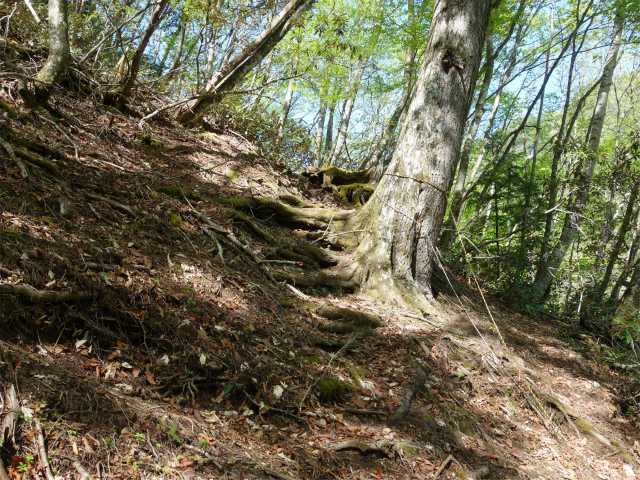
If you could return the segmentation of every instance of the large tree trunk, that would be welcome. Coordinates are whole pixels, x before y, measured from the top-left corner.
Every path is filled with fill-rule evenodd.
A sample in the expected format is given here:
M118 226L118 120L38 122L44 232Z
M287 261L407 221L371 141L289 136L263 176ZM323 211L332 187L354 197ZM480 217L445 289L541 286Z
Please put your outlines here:
M36 81L35 86L35 95L38 103L45 104L52 92L52 85L60 82L65 79L70 59L70 50L68 34L68 4L67 0L49 0L48 9L49 41L49 52L47 60L45 64L35 77Z
M492 80L494 67L493 40L493 32L487 32L484 72L483 82L480 89L473 118L469 127L462 150L453 193L449 218L445 223L443 231L439 241L439 247L444 250L448 247L455 235L455 227L460 215L462 203L462 197L466 181L471 151L480 123L484 114L484 109L487 98L488 90Z
M336 164L341 154L345 144L352 111L357 95L365 68L369 58L369 56L362 56L359 60L354 76L350 94L344 104L341 117L335 142L331 156L326 164L331 166Z
M576 235L589 197L590 186L598 156L598 150L606 112L609 93L612 84L613 74L617 64L624 21L623 14L619 11L615 15L612 43L608 53L596 100L596 104L591 118L586 141L588 150L588 154L581 172L577 174L574 181L580 188L575 194L565 216L563 229L557 244L546 258L542 258L536 274L534 285L534 291L538 298L548 298L556 273Z
M200 94L199 98L188 104L178 117L178 121L184 125L197 125L213 106L222 99L225 93L231 90L243 80L245 76L267 56L297 22L303 14L311 8L316 0L291 0L278 14L262 32L228 63L222 66L220 70L213 75Z
M116 90L117 100L117 104L123 104L126 98L130 96L132 88L137 78L139 71L142 58L145 50L152 36L159 24L163 11L170 0L161 0L153 11L147 28L143 37L140 42L132 59L130 68L127 76L123 81L121 86Z
M465 125L477 79L491 6L491 0L441 0L436 2L428 41L421 70L393 158L375 194L353 220L366 230L356 253L357 268L356 273L364 291L373 297L383 300L391 297L424 311L433 310L428 301L432 296L430 282L436 243L459 156Z

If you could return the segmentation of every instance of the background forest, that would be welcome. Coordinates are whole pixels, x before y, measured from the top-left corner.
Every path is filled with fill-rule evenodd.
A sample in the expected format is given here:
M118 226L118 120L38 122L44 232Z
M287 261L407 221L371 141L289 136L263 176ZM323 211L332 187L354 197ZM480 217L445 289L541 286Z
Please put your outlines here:
M487 288L501 293L531 314L546 312L580 319L582 326L611 331L634 348L640 328L637 314L640 291L640 227L637 114L637 5L633 2L504 0L492 11L479 78L439 248L451 266L478 271ZM162 113L207 90L212 80L228 74L228 66L245 65L206 115L214 127L232 129L258 145L261 151L295 170L313 166L336 166L351 170L384 169L388 165L407 109L428 34L433 4L428 1L324 1L304 4L271 2L191 1L181 2L73 2L67 5L72 66L90 65L100 83L90 82L95 93L122 107L132 90L161 92ZM47 18L47 2L32 2L32 12L19 2L2 9L5 34L13 27L17 38L35 49L49 45L45 30L37 20ZM249 56L247 48L268 31L273 18L294 7L310 10L303 20L293 23L265 50ZM159 113L154 107L142 105L146 120Z
M640 4L635 0L97 0L0 0L0 480L34 478L252 478L635 478L640 472L640 357L640 77Z

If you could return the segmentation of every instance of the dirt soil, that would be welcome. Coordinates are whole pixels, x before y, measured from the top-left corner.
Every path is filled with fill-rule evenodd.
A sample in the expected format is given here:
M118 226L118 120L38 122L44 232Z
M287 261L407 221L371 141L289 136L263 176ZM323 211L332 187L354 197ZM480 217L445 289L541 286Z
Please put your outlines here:
M31 175L25 181L6 152L0 148L0 289L0 350L4 352L5 394L0 400L0 419L7 416L6 391L14 384L21 402L18 429L0 448L0 455L10 479L45 478L45 452L54 478L151 479L271 478L276 479L632 479L639 475L640 432L637 411L638 377L602 361L597 344L565 323L533 319L513 311L498 299L488 298L488 310L472 284L448 271L438 273L439 300L447 315L422 319L393 305L377 306L358 294L274 283L266 272L310 272L309 267L294 260L278 263L277 245L303 243L301 232L268 218L250 218L274 237L274 245L232 214L233 198L292 195L338 208L329 192L310 185L281 163L258 156L259 148L228 128L212 133L185 129L165 118L141 127L133 111L125 115L99 104L93 96L58 91L48 111L26 110L15 94L15 83L9 76L0 92L0 135L13 146L51 160L61 172L59 177L26 162ZM326 304L378 315L384 323L371 335L325 333L316 307ZM400 425L386 424L420 374L427 374ZM207 230L195 210L220 226L223 231ZM231 243L229 232L254 255ZM32 286L36 294L25 294L18 286Z

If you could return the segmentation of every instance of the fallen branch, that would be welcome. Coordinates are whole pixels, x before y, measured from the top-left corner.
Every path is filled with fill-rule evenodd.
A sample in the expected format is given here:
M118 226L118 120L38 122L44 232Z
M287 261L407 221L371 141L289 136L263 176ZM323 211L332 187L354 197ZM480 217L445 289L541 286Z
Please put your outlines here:
M10 439L15 444L15 433L16 427L20 419L21 409L20 404L14 383L5 383L3 387L4 393L3 415L0 419L0 441L4 441L4 439ZM4 378L5 382L8 382L7 378Z
M80 475L79 480L89 480L91 479L91 475L89 473L79 461L80 460L75 460L72 462L72 466L77 470Z
M388 412L370 410L353 408L354 407L341 407L340 411L356 415L369 415L388 416Z
M91 299L91 295L89 293L81 292L76 293L70 292L46 291L42 291L28 285L22 285L0 284L0 295L5 294L15 294L23 297L33 303L60 303L82 301Z
M1 458L0 459L0 480L11 480L6 472L4 465Z
M352 449L359 450L364 455L369 453L380 454L390 458L393 450L393 446L389 440L382 440L369 443L357 440L351 440L339 443L332 446L332 450L339 451Z
M18 168L23 179L29 178L29 173L24 163L19 159L17 157L12 148L10 144L6 142L3 138L0 137L0 147L1 145Z
M387 421L387 425L396 425L402 422L407 417L412 402L415 397L426 381L427 377L425 370L421 366L417 366L417 375L410 387L403 396L403 404L398 409L395 414L389 417Z
M18 272L13 271L2 267L0 267L0 273L5 275L6 276L10 277L11 276L18 276L22 275Z
M95 200L103 201L115 208L118 209L132 217L136 217L132 210L128 207L113 200L89 192L85 192L85 195Z
M453 455L449 455L442 463L434 475L431 480L436 480L442 472L453 459Z
M286 286L297 296L302 299L306 301L311 301L311 297L310 297L306 295L302 292L291 285L287 284Z
M39 453L40 460L40 464L43 466L46 479L49 480L55 480L55 479L51 471L47 454L44 436L41 425L40 421L36 414L34 421L37 434L37 441Z

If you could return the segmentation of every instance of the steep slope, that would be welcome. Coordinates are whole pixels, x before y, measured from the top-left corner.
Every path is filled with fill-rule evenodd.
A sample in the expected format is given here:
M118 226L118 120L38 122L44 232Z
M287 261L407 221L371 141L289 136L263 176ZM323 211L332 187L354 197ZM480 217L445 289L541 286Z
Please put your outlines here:
M446 316L423 319L392 305L374 305L364 297L322 287L289 286L273 280L277 273L295 275L323 271L341 255L339 239L321 233L316 241L297 227L233 209L258 197L277 197L285 203L332 204L332 193L259 156L248 141L228 129L215 133L187 130L163 118L140 128L137 119L100 105L90 96L57 92L49 111L28 111L16 100L10 76L1 92L0 135L30 171L26 180L4 147L0 151L0 342L3 389L1 422L18 428L0 447L4 470L12 479L47 477L44 458L48 456L52 478L493 478L634 478L637 473L638 419L629 408L638 397L638 382L599 361L593 342L578 340L571 326L531 320L491 298L487 310L479 293L447 270L440 270L435 281ZM20 406L11 400L11 386L16 390ZM313 259L311 247L326 247Z

